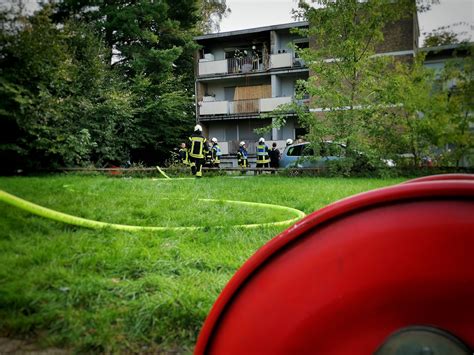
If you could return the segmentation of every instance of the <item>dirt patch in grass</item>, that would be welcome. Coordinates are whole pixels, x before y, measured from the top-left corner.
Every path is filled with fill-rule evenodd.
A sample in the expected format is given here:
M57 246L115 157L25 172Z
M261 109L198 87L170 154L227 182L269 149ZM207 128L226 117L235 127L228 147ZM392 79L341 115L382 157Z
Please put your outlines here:
M68 355L73 353L72 351L63 349L55 348L41 348L36 342L29 340L11 339L13 338L0 337L0 354L24 354L47 355Z

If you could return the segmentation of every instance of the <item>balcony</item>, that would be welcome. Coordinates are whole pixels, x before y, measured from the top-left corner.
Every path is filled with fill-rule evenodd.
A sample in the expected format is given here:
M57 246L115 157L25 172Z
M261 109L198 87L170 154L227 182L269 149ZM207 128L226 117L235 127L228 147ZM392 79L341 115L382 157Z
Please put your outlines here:
M227 60L218 60L216 61L200 61L198 71L199 69L199 76L203 75L222 74L227 74L228 72L228 67Z
M204 101L199 103L199 116L216 115L229 115L252 114L256 114L274 111L279 106L283 104L291 103L293 99L292 97L279 97L277 98L268 98L254 99L230 101Z
M293 65L293 57L292 53L280 53L278 54L274 54L270 55L270 66L273 70L273 68L277 68L292 67Z
M212 60L213 56L200 60L198 64L198 76L221 75L226 75L245 74L255 72L262 72L270 69L289 68L301 68L305 66L304 62L300 59L294 57L293 53L279 53L266 56L264 58L257 56L251 56L235 58L231 58L222 60Z

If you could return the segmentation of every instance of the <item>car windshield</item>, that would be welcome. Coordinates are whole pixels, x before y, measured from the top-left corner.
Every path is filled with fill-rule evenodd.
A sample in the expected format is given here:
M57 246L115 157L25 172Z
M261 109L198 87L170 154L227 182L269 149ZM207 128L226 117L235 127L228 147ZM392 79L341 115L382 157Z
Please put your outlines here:
M320 144L319 155L324 157L325 156L336 156L341 157L345 155L345 148L343 145L331 142L325 142ZM309 144L299 144L301 145L290 146L287 152L287 156L314 156L315 154L313 147Z
M287 154L289 156L301 156L302 154L303 148L306 146L304 145L298 145L294 146L290 146L288 149Z

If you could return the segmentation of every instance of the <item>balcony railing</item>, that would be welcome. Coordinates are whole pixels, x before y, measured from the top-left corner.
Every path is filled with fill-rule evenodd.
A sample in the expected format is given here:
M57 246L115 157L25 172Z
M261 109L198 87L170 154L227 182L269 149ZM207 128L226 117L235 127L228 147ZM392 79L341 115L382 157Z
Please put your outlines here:
M270 98L254 99L230 101L205 101L199 103L199 113L201 116L206 115L235 115L249 113L255 113L270 112L274 110L279 106L283 104L291 103L293 99L292 97L279 97L277 98Z
M293 65L293 57L292 53L281 53L277 54L274 54L270 55L270 66L271 68L275 68L292 67Z
M259 57L253 56L255 57L251 57L235 58L227 59L228 67L228 73L246 73L260 70L261 63Z
M229 101L229 114L250 113L254 113L259 112L259 105L260 99L247 99L245 100Z
M220 74L231 74L248 73L269 70L267 69L302 67L306 64L300 59L294 57L293 53L277 53L262 58L257 56L250 56L239 58L233 58L221 60L205 60L201 59L198 64L198 75L200 76Z

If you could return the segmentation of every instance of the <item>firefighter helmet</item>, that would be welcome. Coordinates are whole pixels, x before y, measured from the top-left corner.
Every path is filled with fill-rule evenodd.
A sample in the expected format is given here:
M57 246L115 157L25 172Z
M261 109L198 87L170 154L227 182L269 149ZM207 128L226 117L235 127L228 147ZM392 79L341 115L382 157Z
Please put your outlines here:
M259 140L259 143L265 143L265 140L262 136Z
M293 144L293 140L291 139L287 139L286 141L286 145L292 145Z
M217 143L218 142L217 138L214 137L210 140L214 143Z
M240 145L242 148L245 144L245 142L243 141L242 142L241 140Z
M198 124L194 127L194 131L198 131L202 132L202 126Z

